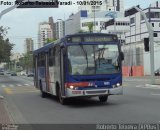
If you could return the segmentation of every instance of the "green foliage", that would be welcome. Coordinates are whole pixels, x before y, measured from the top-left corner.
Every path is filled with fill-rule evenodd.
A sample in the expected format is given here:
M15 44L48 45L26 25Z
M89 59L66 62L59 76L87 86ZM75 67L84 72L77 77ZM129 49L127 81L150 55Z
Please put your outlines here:
M49 43L53 42L58 39L52 38L47 38L45 43L43 44L45 45Z
M33 66L33 54L26 53L25 55L24 53L24 57L20 58L18 63L17 64L18 66L22 66L23 70L32 70Z
M10 43L8 38L5 39L4 37L6 36L8 28L4 28L2 25L0 28L0 63L3 62L8 62L10 59L11 54L11 50L12 50L14 45Z
M90 33L93 32L93 22L88 22L87 27L88 25L88 29Z
M81 30L78 31L78 33L84 33L85 31L81 29Z

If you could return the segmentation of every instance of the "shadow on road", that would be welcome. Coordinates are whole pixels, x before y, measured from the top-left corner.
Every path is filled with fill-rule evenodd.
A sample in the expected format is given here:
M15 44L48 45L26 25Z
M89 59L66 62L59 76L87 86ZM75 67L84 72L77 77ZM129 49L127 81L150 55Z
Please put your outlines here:
M99 97L86 98L82 97L84 98L80 97L82 98L68 98L67 101L66 105L64 106L76 108L88 107L92 107L97 106L95 107L100 106L104 106L113 105L111 106L115 105L119 105L118 104L110 102L100 102L98 98ZM51 100L60 104L58 98L55 96L51 95L47 95L46 99L47 98Z

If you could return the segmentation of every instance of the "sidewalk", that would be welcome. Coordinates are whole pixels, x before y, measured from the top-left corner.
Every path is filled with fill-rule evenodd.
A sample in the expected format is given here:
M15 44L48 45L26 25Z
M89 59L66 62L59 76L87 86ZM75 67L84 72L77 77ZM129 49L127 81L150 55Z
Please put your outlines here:
M151 81L150 76L137 77L131 76L129 77L122 77L125 79L129 80L133 79L140 80L144 80L148 82L149 85L150 83L150 79ZM153 85L160 85L160 76L155 76L155 84Z
M10 119L12 118L10 117L8 112L6 106L5 102L3 98L0 98L0 124L11 124L14 122Z

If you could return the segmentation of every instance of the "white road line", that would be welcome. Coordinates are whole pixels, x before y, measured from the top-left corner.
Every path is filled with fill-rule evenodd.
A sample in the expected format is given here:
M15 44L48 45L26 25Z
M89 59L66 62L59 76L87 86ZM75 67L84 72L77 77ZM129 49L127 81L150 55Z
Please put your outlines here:
M157 85L145 84L146 87L159 87L160 89L160 85Z
M3 88L7 87L5 86L7 85L2 85Z
M22 85L21 84L17 84L17 86L21 87Z
M28 84L23 84L26 86L31 86Z
M10 84L9 87L13 88L15 86L12 84Z
M160 89L160 87L154 86L148 86L138 85L135 87L140 88L153 89Z
M158 94L154 93L151 93L151 95L156 96L160 96L160 94L156 93Z

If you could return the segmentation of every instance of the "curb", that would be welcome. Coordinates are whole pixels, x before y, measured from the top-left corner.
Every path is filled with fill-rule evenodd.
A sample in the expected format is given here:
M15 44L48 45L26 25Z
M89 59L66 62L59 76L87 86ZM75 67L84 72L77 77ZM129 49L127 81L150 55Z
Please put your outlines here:
M5 101L2 99L0 99L0 116L1 114L0 119L0 123L3 124L8 124L13 123L12 119L9 114L9 111L7 110Z

